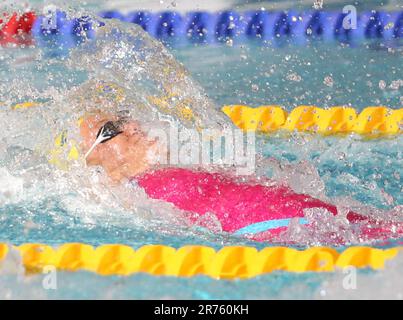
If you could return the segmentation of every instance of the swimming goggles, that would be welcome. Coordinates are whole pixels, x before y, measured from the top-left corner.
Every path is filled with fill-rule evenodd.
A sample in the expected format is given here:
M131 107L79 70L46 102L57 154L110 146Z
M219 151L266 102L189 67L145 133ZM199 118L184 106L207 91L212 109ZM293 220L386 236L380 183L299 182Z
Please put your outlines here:
M88 159L87 158L95 148L98 144L104 143L112 139L123 132L122 129L121 131L124 121L122 120L118 120L120 121L109 121L104 124L99 130L97 134L96 139L94 143L85 155L85 159Z

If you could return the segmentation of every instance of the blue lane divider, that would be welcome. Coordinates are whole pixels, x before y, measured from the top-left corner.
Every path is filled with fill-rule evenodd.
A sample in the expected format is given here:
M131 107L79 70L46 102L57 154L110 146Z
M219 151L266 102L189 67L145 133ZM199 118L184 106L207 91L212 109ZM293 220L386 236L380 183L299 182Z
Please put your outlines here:
M356 29L345 28L343 20L348 19L347 14L340 12L312 11L303 12L289 11L273 11L260 10L244 12L226 11L216 13L200 12L192 12L182 15L176 12L167 11L155 13L145 11L131 12L127 16L115 11L104 12L99 15L104 18L114 18L134 23L139 25L153 36L161 40L172 39L203 43L222 42L230 39L242 41L250 39L260 39L266 41L272 41L278 39L292 39L298 42L303 42L309 39L315 39L348 41L361 41L365 39L380 39L391 40L403 37L403 11L392 12L368 11L358 14Z
M395 26L393 30L393 36L396 38L403 38L403 12L401 12L398 17L398 18L395 23Z
M269 13L265 11L250 11L245 13L246 23L245 36L251 38L256 38L267 39L269 36L268 32L269 28L270 19L269 17Z
M157 21L157 25L155 31L155 36L160 39L164 39L183 36L184 32L184 25L182 16L178 13L174 12L163 12L160 17Z
M73 21L67 19L66 13L59 11L57 11L55 15L49 16L39 16L33 25L32 34L35 38L36 42L41 46L52 47L72 47L74 44L73 25Z
M124 21L136 24L140 26L146 31L151 33L152 32L152 28L151 27L153 23L154 18L152 14L148 12L132 12L127 15L124 19Z
M145 11L137 11L124 15L116 11L101 12L99 16L109 19L117 19L139 25L153 37L168 42L208 43L233 41L241 43L253 39L266 42L274 42L288 40L298 43L303 43L313 39L319 39L327 41L359 42L368 39L380 39L388 41L403 38L403 11L390 12L372 11L361 12L357 18L357 24L355 29L346 28L344 22L347 15L339 12L311 11L304 12L288 11L271 11L260 10L244 12L226 11L216 13L202 12L190 12L183 15L177 12L167 11L156 13ZM56 11L56 19L40 15L33 25L32 34L40 46L59 48L70 48L80 43L86 39L91 39L95 37L94 27L103 24L88 17L75 18L69 19L64 12Z
M103 11L98 14L101 18L110 19L115 19L122 20L122 21L126 20L126 16L117 11Z
M186 17L187 24L185 30L186 35L190 42L197 43L211 43L215 41L215 38L210 30L214 30L215 25L211 14L206 12L189 12Z
M215 35L218 41L224 41L227 39L231 39L236 37L240 35L241 25L240 16L238 13L230 11L226 11L218 15L217 20L215 24Z
M57 11L47 16L39 16L34 23L31 32L36 42L40 46L45 47L51 50L54 49L59 55L61 51L65 51L79 44L87 39L91 39L95 37L94 20L89 17L85 16L78 18L68 18L65 12L61 11Z

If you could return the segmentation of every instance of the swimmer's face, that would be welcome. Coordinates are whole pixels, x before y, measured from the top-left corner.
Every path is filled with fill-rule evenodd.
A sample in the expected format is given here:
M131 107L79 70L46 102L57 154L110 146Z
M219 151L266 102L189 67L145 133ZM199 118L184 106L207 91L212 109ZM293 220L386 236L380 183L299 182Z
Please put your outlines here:
M86 160L88 165L99 165L103 167L112 180L116 181L120 181L125 178L130 178L143 172L151 166L148 156L157 146L156 141L148 139L146 135L141 129L139 124L135 121L126 121L120 128L121 133L109 140L96 146L94 150L90 153ZM111 115L99 113L85 118L81 124L80 129L80 133L83 139L82 144L82 148L84 152L88 151L97 139L97 135L101 127L109 121L118 121L117 117Z

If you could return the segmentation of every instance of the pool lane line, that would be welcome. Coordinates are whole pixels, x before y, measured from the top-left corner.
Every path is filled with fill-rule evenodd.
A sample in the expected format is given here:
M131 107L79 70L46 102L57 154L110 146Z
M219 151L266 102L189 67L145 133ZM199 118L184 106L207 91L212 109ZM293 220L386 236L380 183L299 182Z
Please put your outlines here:
M244 131L253 131L263 133L270 133L278 131L301 131L324 135L345 134L355 133L370 137L377 137L389 135L397 135L403 133L403 109L393 109L382 106L366 107L358 115L354 108L348 107L332 107L327 109L319 108L315 106L299 106L288 112L280 106L272 105L261 106L255 108L243 105L229 105L223 107L222 110L231 120L236 126Z
M259 10L240 12L228 10L214 13L199 11L190 12L183 14L172 11L166 11L154 13L143 11L135 11L125 15L116 11L99 12L99 16L108 19L117 19L139 25L152 36L160 40L168 42L179 42L202 44L237 42L243 43L252 39L262 43L281 44L286 40L299 45L307 43L311 40L337 41L354 44L367 40L379 40L387 42L403 38L403 11L365 11L358 13L356 26L347 28L343 23L349 14L341 12L316 10L300 12L294 10L284 11L277 11ZM0 32L0 43L4 45L8 43L17 44L30 44L28 40L24 38L23 34L31 34L36 42L41 46L53 45L57 47L63 46L68 47L74 46L86 40L95 38L95 28L104 24L88 16L73 18L68 17L66 13L57 9L54 13L45 16L37 15L33 12L27 12L20 16L14 13L2 17L3 26Z
M403 247L399 247L384 249L360 246L349 247L340 252L330 247L313 247L303 250L285 247L267 247L259 251L255 248L242 246L227 246L217 251L210 247L193 245L185 246L178 249L163 245L146 245L135 250L130 246L118 244L101 245L95 248L91 245L79 243L67 243L57 247L53 247L42 244L29 243L18 246L12 246L5 244L0 244L0 269L2 263L13 250L22 256L22 261L27 273L40 273L52 266L61 271L88 271L103 275L117 275L126 276L138 273L145 273L157 276L166 276L189 277L200 275L208 276L217 279L246 279L276 271L295 272L333 272L347 267L366 268L377 270L384 268L386 262L396 257Z

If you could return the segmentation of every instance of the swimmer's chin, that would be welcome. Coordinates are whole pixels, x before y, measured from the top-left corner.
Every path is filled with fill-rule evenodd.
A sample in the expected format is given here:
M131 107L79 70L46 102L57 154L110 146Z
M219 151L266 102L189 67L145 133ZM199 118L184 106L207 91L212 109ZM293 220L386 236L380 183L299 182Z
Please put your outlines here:
M128 168L124 166L118 168L114 170L110 171L105 170L105 172L109 178L110 181L112 185L116 185L128 182L132 180L134 178L140 176L149 170L150 170L151 166L147 165L142 165L144 166L140 166L134 170L132 168Z
M135 165L128 163L122 163L120 162L112 166L108 165L102 161L98 159L90 157L86 159L86 165L89 167L96 167L100 168L103 173L107 176L109 181L110 181L111 185L116 185L124 183L130 181L134 178L140 176L157 165L147 157L139 160Z

